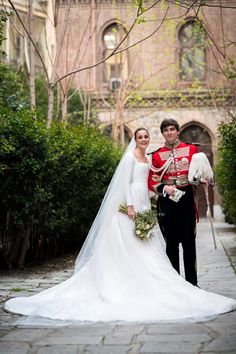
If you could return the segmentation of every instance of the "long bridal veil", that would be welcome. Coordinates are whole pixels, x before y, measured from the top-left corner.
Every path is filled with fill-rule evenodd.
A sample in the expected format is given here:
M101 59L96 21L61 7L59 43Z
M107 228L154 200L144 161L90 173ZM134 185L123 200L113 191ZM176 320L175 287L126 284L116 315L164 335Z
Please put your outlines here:
M148 165L139 162L131 154L135 147L135 140L132 139L112 178L99 210L77 259L74 274L63 282L30 297L19 297L8 300L5 305L5 310L29 316L24 324L34 323L35 316L60 320L56 325L71 321L128 321L135 322L146 321L150 322L154 321L205 320L217 314L229 311L236 308L236 301L216 294L206 292L193 286L182 278L171 265L161 244L158 232L154 232L153 236L146 244L133 236L133 221L118 212L119 203L126 202L127 192L127 180L131 181L131 189L138 198L134 200L134 206L151 205L146 184L146 178L148 174ZM38 323L44 323L44 320L37 319Z
M75 273L79 271L87 262L91 257L100 238L102 237L104 228L108 225L111 218L117 210L119 204L125 201L124 178L126 172L125 167L124 161L128 153L132 152L135 148L136 143L134 138L132 138L123 156L118 165L110 183L108 187L102 202L100 208L92 225L85 241L76 260L75 267Z

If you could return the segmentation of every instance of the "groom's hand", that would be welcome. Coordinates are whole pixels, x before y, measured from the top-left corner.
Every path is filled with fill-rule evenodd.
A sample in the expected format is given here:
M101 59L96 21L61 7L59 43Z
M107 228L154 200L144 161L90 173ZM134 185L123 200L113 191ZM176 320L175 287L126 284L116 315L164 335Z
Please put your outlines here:
M163 191L167 193L168 195L173 196L175 195L176 187L173 185L165 185L165 186L163 190Z

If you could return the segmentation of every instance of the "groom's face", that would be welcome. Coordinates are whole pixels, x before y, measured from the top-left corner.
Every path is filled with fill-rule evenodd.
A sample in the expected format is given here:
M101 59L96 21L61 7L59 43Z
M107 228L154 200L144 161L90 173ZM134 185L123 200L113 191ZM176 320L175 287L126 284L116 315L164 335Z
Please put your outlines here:
M179 135L179 133L174 125L170 125L170 126L164 128L162 133L164 138L166 142L170 144L174 143L177 139Z

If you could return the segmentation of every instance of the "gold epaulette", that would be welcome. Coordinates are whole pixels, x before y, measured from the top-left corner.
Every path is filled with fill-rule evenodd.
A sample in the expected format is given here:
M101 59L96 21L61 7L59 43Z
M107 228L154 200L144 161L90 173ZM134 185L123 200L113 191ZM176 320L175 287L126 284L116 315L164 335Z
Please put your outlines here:
M159 147L159 148L151 152L147 153L147 155L149 155L153 154L161 149L163 147Z
M185 141L183 142L190 145L201 146L201 144L196 142L191 142Z

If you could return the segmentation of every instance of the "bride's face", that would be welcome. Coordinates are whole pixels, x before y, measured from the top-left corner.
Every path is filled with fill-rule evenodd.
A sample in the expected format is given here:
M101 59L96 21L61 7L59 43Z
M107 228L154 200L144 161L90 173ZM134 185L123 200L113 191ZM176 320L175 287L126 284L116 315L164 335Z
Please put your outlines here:
M143 149L148 147L150 141L150 137L148 132L145 130L141 130L137 132L136 137L136 144L137 148Z

